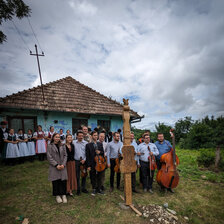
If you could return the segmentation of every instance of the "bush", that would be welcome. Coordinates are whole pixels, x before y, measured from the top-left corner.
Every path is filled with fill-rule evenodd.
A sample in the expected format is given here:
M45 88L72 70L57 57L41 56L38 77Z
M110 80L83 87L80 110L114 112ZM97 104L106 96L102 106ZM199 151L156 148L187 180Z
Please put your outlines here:
M214 165L215 161L215 153L213 151L209 150L201 150L201 151L198 157L197 156L197 161L199 166L210 167L208 166Z
M186 142L184 138L180 138L179 143L180 150L181 149L186 149L187 147L186 146Z

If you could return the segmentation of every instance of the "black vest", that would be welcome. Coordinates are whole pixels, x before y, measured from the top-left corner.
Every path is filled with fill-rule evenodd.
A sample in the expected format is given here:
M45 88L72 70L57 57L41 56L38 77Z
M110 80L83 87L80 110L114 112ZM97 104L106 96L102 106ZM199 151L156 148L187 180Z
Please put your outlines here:
M31 138L34 136L33 135L32 133L31 135L27 135L28 137L28 142L31 142L35 140Z
M18 135L18 138L22 140L24 140L24 134L22 135Z
M16 135L10 136L9 134L7 140L12 141L16 141Z

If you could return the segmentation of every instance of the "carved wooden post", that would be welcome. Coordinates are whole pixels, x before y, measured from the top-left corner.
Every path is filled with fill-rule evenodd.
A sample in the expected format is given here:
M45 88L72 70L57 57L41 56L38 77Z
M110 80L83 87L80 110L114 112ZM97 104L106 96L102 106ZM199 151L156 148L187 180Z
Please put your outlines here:
M124 185L125 201L126 205L132 205L132 192L131 177L131 173L136 171L136 167L135 154L134 146L131 146L131 142L130 133L131 132L130 125L130 108L128 105L128 98L127 100L123 99L124 104L123 109L123 145L122 150L123 160L121 160L120 169L122 174L123 172L124 176Z

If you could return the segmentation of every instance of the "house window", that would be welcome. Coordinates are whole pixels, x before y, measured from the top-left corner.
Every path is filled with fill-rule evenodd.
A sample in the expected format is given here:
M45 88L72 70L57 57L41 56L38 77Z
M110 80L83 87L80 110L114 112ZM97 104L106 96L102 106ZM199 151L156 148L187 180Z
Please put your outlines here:
M72 121L72 132L73 134L77 132L81 127L81 126L85 125L83 126L88 126L88 119L77 119L73 118Z
M99 130L105 129L106 131L110 131L110 127L111 121L109 120L97 120L97 126L101 129Z
M16 134L18 130L18 129L22 129L24 133L27 133L28 129L30 129L34 132L37 128L37 117L27 117L23 116L25 117L19 116L21 117L13 116L9 116L8 119L9 124L9 128L13 128Z

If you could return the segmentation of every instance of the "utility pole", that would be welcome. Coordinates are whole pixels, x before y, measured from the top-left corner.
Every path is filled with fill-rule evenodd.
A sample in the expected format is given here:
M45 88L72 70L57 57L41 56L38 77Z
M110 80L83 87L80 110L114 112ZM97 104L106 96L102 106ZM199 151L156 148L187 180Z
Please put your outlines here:
M43 104L45 101L44 91L43 88L42 79L40 65L39 60L39 56L45 56L43 51L42 54L38 54L38 51L36 43L35 45L35 49L36 53L34 55L31 50L30 52L30 55L35 56L37 57L37 61L38 65L39 73L41 85L43 98Z

